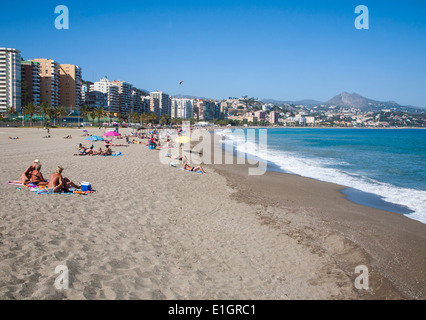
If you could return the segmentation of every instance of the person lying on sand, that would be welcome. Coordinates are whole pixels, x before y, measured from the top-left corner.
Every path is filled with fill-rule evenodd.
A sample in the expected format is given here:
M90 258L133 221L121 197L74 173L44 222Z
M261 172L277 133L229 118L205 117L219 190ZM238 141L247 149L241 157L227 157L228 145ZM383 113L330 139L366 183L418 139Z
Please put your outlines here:
M103 151L102 148L99 148L98 151L94 152L93 156L94 155L102 155Z
M65 137L63 138L65 139L72 139L72 137L73 136L69 135Z
M203 174L207 174L206 173L202 167L201 166L193 167L189 165L188 166L188 161L186 157L184 158L183 169L185 170L193 172L201 171Z
M76 185L67 178L63 178L62 175L61 175L64 169L60 166L59 165L56 171L56 172L51 175L49 179L47 187L54 190L52 191L55 193L65 192L69 192L69 188L70 186L77 189L81 189L79 188L81 187Z
M36 160L34 160L33 164L26 169L22 174L20 178L20 182L21 181L23 185L30 183L31 175L32 173L35 169L37 164L41 163L40 162L37 158Z
M40 186L46 186L47 184L46 180L44 178L41 172L41 167L43 166L39 163L37 163L34 170L31 173L30 182L33 184Z

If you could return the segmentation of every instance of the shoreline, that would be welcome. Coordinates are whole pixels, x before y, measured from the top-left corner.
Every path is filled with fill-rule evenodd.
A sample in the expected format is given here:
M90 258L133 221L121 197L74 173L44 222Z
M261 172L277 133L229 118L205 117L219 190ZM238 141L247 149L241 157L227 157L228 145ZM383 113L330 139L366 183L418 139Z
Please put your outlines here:
M5 299L114 300L118 299L173 300L302 300L425 299L424 282L426 269L424 255L426 231L423 224L402 216L353 204L339 192L340 186L297 176L268 172L263 176L247 176L248 165L204 165L207 175L184 172L163 162L159 150L150 150L143 144L111 149L123 152L123 157L73 157L79 142L86 143L84 137L71 130L51 130L51 139L43 139L44 132L36 129L0 129L0 143L4 165L0 171L4 204L0 210L0 298ZM65 176L76 182L89 181L96 192L89 195L40 195L5 183L11 179L18 179L21 172L35 159L41 159L43 175L47 178L60 164L65 168ZM69 290L57 290L54 285L57 275L55 269L60 264L69 269ZM369 268L369 288L360 290L354 286L357 276L354 269L361 264ZM95 135L104 132L92 127L88 132ZM18 133L21 139L12 141L7 138ZM121 129L122 134L130 133L133 129ZM71 132L73 139L62 139Z
M367 299L426 299L426 294L423 285L426 274L426 260L424 254L426 239L426 225L419 221L409 218L402 214L361 205L348 199L342 191L349 187L288 173L268 171L262 176L248 176L248 168L255 166L247 164L239 165L235 155L233 165L205 165L226 178L228 185L236 191L232 198L249 205L262 204L267 212L267 207L273 207L278 211L272 216L262 216L267 223L288 231L288 225L297 225L295 233L302 234L308 229L312 239L305 244L322 250L329 244L327 239L335 237L340 244L331 244L326 251L333 256L346 273L355 277L354 268L358 265L365 265L374 270L375 284L380 288L372 294L367 294ZM315 244L316 240L320 241L321 245ZM288 213L289 206L293 213Z

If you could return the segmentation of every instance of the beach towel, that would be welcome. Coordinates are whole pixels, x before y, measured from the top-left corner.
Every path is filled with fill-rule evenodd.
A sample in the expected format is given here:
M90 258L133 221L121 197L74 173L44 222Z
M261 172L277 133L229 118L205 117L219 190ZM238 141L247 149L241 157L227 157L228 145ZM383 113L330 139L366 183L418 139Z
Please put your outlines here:
M180 169L186 172L195 173L203 174L203 172L201 171L191 171L183 169L183 167L180 167Z
M122 156L124 155L120 152L118 153L117 153L107 156L109 155L103 155L103 157L111 157L118 156Z

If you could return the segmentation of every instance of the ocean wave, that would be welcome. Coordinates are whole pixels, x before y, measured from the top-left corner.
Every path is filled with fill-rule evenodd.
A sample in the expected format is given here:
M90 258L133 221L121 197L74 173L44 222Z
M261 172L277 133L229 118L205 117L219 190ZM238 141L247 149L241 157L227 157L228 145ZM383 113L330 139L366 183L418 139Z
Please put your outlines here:
M347 165L348 163L344 161L326 158L306 157L302 153L273 149L275 148L260 149L254 141L247 141L245 135L234 135L227 132L226 137L223 143L228 144L232 144L234 149L238 152L265 162L271 163L283 172L304 176L318 180L337 184L380 196L385 201L406 207L415 212L405 215L426 224L426 191L409 188L399 187L388 183L382 182L361 174L341 169L334 168L329 166L338 166Z

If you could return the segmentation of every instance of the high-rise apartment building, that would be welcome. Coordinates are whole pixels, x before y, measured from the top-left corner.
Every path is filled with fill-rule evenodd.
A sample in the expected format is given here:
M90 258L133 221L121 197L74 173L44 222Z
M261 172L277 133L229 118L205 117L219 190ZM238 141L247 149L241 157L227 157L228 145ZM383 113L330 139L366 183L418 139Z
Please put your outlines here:
M9 48L0 48L0 112L5 113L9 108L13 107L15 111L20 112L22 107L21 96L21 58L20 51L15 49Z
M39 62L40 86L40 102L48 104L50 106L59 106L61 102L60 93L61 95L60 85L61 87L60 74L60 67L59 63L54 60L50 59L34 59L30 61Z
M129 112L132 112L133 108L133 85L127 82L123 81L116 80L111 83L118 87L119 94L120 108L120 112L121 114L125 114Z
M107 110L115 114L119 114L120 112L120 101L119 90L118 86L114 84L105 77L99 81L94 83L90 88L90 91L98 91L106 94L107 96Z
M271 124L275 124L278 123L278 113L274 111L271 111L270 114L270 122Z
M216 101L212 100L198 100L196 104L197 106L197 112L198 110L197 119L199 120L208 121L213 120L216 114Z
M171 118L178 118L188 120L192 118L193 117L194 101L193 99L177 98L172 98L171 103Z
M69 111L73 110L80 107L82 105L81 100L82 73L81 67L69 64L60 64L60 104L64 107Z
M158 116L166 115L171 116L171 100L169 95L164 93L160 91L155 91L150 93L150 111L154 113Z
M21 76L22 102L22 106L32 103L38 106L41 102L40 93L40 78L39 63L32 61L21 61Z

